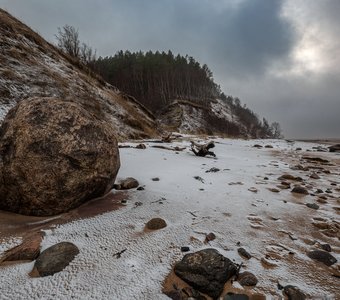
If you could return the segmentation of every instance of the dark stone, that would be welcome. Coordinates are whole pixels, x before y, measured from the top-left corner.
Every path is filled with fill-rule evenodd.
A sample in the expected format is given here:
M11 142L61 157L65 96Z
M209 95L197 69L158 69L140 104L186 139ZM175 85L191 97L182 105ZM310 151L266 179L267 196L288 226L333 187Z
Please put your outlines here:
M161 180L157 177L153 178L152 177L152 181L157 181Z
M198 176L194 176L193 178L203 183L204 183L204 179L202 177Z
M315 210L319 209L319 205L318 205L314 203L307 203L306 206L312 209L316 209Z
M216 235L214 233L210 232L210 233L206 235L205 242L208 242L216 239Z
M141 186L136 189L139 191L145 190L146 189L142 186Z
M150 229L151 230L156 230L161 229L166 227L167 226L166 221L160 218L154 218L150 220L146 223L146 228Z
M326 251L329 252L333 251L332 250L330 245L328 244L320 244L321 248Z
M255 275L249 272L245 271L245 272L240 273L238 277L238 282L243 286L255 286L258 282L258 281Z
M52 275L61 271L70 263L79 252L79 249L74 244L67 242L62 242L48 248L41 253L37 259L34 267L38 272L41 277Z
M324 192L328 193L332 193L332 190L330 189L326 189L326 191Z
M220 169L215 167L212 167L212 168L204 172L208 173L211 172L215 173L220 171Z
M308 190L305 188L301 186L297 186L293 188L291 192L294 193L302 194L307 195L309 194Z
M139 149L146 149L146 145L141 143L142 144L139 144L134 148Z
M188 246L184 246L182 247L181 248L181 252L186 252L190 251L190 248Z
M263 147L262 145L256 144L254 145L252 146L259 149Z
M296 151L301 151L302 149L303 148L300 147L296 148Z
M336 144L328 147L330 153L331 152L340 152L340 144Z
M337 261L337 259L328 252L321 250L315 250L307 253L307 256L312 259L316 260L325 264L325 265L330 266L336 263Z
M288 298L288 300L302 300L306 299L306 296L298 287L290 285L288 285L284 287L283 292Z
M320 175L319 177L316 173L312 173L310 176L310 178L315 179L320 179Z
M85 202L104 195L112 189L120 164L118 146L115 136L116 131L111 124L98 120L89 112L77 104L54 98L33 98L22 101L8 113L2 124L0 132L0 172L6 176L0 176L0 209L27 215L44 216L56 215L77 207Z
M238 250L237 250L239 254L243 257L247 259L250 259L252 257L251 254L250 254L243 248L238 248Z
M265 148L273 148L273 146L271 145L266 145Z
M197 252L185 255L181 261L175 264L174 270L176 275L193 287L199 291L208 295L213 298L217 298L222 293L224 285L229 278L236 274L237 268L235 264L227 258L223 256L215 249L205 249Z
M235 294L230 292L222 298L224 299L222 300L249 300L249 296L245 294Z
M281 181L288 180L297 181L301 181L300 182L304 180L300 177L297 177L290 174L285 174L281 176L277 179Z

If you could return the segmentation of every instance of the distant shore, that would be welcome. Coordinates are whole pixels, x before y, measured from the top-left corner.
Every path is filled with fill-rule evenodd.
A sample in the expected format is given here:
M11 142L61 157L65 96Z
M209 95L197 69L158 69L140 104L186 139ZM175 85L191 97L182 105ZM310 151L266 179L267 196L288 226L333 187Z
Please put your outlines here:
M319 143L329 145L337 144L340 143L340 138L332 138L318 139L314 139L310 138L312 139L294 139L292 140L304 142Z

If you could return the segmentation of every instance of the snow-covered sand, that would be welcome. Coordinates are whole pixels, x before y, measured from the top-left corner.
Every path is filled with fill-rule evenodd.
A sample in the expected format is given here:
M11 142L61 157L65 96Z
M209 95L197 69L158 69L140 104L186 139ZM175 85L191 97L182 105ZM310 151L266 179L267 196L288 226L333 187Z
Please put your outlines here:
M308 258L305 253L315 246L308 244L308 239L329 243L333 249L333 255L339 260L340 240L320 234L312 222L315 216L339 223L337 212L333 207L339 206L340 184L338 165L328 167L333 168L331 174L320 175L321 179L317 181L308 178L308 172L290 170L290 165L305 153L339 160L340 156L333 153L304 152L316 145L308 143L291 143L276 140L250 141L227 139L215 139L217 159L196 157L189 150L189 141L174 142L168 146L187 146L187 150L179 152L152 148L153 143L145 141L148 149L120 148L121 165L117 180L133 176L146 189L142 191L130 190L126 207L91 218L75 221L47 230L42 245L42 250L58 242L71 241L79 247L80 253L65 270L52 276L31 279L28 274L32 269L34 262L0 267L0 299L170 299L162 293L162 284L175 262L183 257L179 247L188 245L193 252L207 247L217 248L222 254L238 263L243 263L243 269L254 273L260 281L253 290L267 295L268 299L282 295L277 286L278 280L282 285L293 284L310 296L336 298L340 293L339 279L331 276L332 272L339 271L339 262L335 266L327 267ZM280 183L276 178L285 173L303 177L314 189L330 187L330 182L337 183L327 204L320 205L320 210L312 210L304 205L308 202L314 203L316 198L311 196L295 197L289 189L274 193L268 190ZM153 217L162 217L169 225L163 229L151 232L144 231L145 223ZM246 260L237 254L238 242L252 254L253 258ZM20 242L17 236L1 243L0 252ZM260 259L268 255L277 266L269 267L262 264ZM205 234L214 232L217 238L208 245L204 243ZM253 144L272 145L273 149L264 148L260 149L253 148ZM218 168L218 172L205 172L213 167ZM119 259L114 254L126 249ZM302 147L302 152L296 152L295 147ZM257 193L247 190L253 187L257 189ZM203 182L193 177L200 176ZM157 176L160 181L152 181Z

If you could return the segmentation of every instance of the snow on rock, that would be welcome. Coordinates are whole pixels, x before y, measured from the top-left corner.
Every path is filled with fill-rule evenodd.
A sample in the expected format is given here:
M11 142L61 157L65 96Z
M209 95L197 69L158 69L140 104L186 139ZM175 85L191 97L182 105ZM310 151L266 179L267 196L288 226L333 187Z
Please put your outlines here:
M7 13L0 9L1 24L0 29L0 71L1 75L0 82L0 124L10 108L14 106L19 102L31 97L56 97L66 101L76 102L95 115L98 119L110 122L117 128L117 136L120 141L130 138L143 138L155 135L156 131L155 119L153 115L134 99L106 83L99 77L77 61L66 55L44 40L39 35Z
M33 267L32 263L1 267L0 274L0 289L2 299L34 299L40 298L49 299L169 299L162 292L162 283L175 263L183 257L180 247L190 245L190 252L213 247L237 264L243 262L244 266L240 271L247 271L256 275L259 284L252 291L264 293L270 298L278 298L282 293L277 287L277 283L295 285L308 295L315 297L334 297L340 294L339 282L330 275L340 266L336 264L330 268L309 259L306 253L318 245L307 243L306 238L330 243L335 257L339 260L340 241L321 234L312 224L313 218L320 217L334 220L338 219L332 203L337 200L332 198L317 211L310 211L304 204L305 199L314 200L313 196L308 195L303 199L295 196L288 190L282 190L278 193L272 193L266 188L276 186L280 175L288 173L308 179L302 171L293 171L289 167L304 154L295 152L295 146L310 150L314 144L302 143L288 143L284 141L251 141L223 139L215 139L217 159L196 157L189 150L189 138L175 142L171 146L188 147L183 151L177 152L152 147L152 141L143 141L147 147L144 151L132 148L120 148L121 166L117 180L132 176L144 187L144 191L130 190L128 203L124 208L87 219L79 220L47 230L42 245L42 250L62 241L73 242L81 251L63 272L43 278L31 278L27 276ZM163 218L168 225L164 229L150 232L144 230L145 224L154 217ZM329 180L339 181L334 166L331 173L317 181L305 181L311 185L316 184L313 188L329 185ZM242 258L236 250L243 246L253 257L248 260ZM273 144L273 149L258 149L251 147L255 144ZM212 231L217 238L205 243L206 235ZM278 266L265 266L260 259L264 258ZM213 167L220 168L219 172L205 172ZM5 243L0 250L9 249L11 242ZM259 190L256 194L247 190L254 186ZM331 153L322 153L323 157L332 158ZM201 176L205 182L195 180L194 176ZM339 191L334 189L333 196L339 198ZM228 185L232 182L239 182L243 184ZM251 223L263 225L254 228ZM152 181L157 176L160 181Z

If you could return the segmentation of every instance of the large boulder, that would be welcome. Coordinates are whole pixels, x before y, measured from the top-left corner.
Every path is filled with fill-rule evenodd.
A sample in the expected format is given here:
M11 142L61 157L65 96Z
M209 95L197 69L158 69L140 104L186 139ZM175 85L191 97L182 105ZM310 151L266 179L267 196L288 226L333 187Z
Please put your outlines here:
M0 129L0 209L27 215L45 216L58 214L70 210L91 199L102 196L112 188L120 166L120 162L117 142L115 136L115 130L111 125L100 120L77 104L53 98L33 98L22 101L8 113Z

